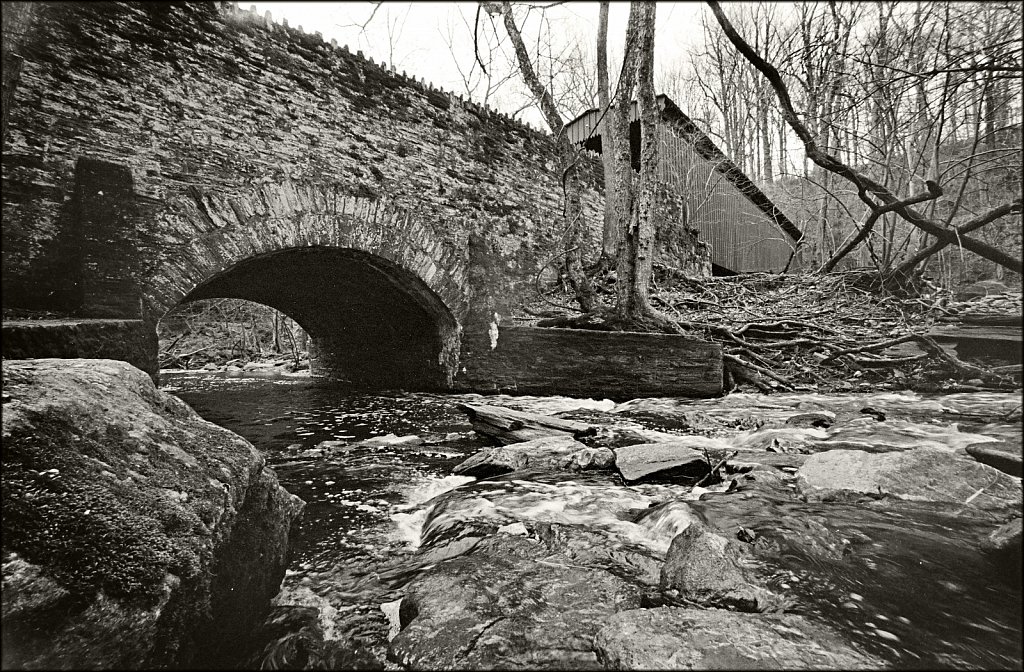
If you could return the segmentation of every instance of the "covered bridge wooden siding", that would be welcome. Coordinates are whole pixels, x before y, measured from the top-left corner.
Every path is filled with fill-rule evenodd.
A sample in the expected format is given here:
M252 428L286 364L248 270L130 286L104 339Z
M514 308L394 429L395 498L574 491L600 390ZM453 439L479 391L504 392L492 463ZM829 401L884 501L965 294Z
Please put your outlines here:
M701 239L711 245L712 263L716 273L794 270L798 262L789 263L802 233L755 184L664 94L656 98L661 109L659 177L670 187L685 195L688 225L700 231ZM592 109L579 116L566 127L570 142L600 154L603 122L598 109ZM634 166L638 168L639 146L639 128L637 106L634 101L631 112L631 141Z

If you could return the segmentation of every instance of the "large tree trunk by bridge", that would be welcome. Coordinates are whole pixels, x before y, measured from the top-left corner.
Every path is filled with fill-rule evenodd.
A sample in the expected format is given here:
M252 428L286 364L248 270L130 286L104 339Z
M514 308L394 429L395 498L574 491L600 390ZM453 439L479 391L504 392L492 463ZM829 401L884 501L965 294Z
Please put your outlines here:
M626 53L617 91L615 108L607 125L615 150L612 160L616 177L616 207L620 230L619 250L617 264L617 317L626 324L642 321L653 315L649 294L657 204L657 123L659 115L653 87L653 59L655 3L633 2L631 8L626 39ZM639 175L634 180L629 135L629 112L634 85L637 95L641 139Z
M605 158L602 162L605 192L605 202L603 216L602 252L599 262L599 269L609 268L614 266L617 255L619 240L619 228L615 214L613 195L615 188L614 166L610 158L614 153L613 143L615 139L612 133L605 132L602 138L602 151ZM607 42L609 2L606 0L600 3L597 48L598 99L601 113L607 116L611 103L607 51Z
M656 223L659 219L658 178L658 122L661 115L654 95L653 66L655 4L650 2L632 2L627 30L625 55L612 107L608 108L607 57L607 7L602 5L598 61L603 63L601 81L602 108L606 111L602 138L606 185L606 231L613 222L617 235L617 286L616 320L625 327L641 323L666 321L651 306L649 296L654 250ZM566 266L583 309L590 312L593 291L579 270L579 228L582 224L582 209L579 205L579 190L575 159L570 164L567 159L576 155L563 131L563 122L549 90L544 87L536 73L513 15L510 2L482 2L484 10L501 17L514 46L520 70L560 145L568 147L563 183L566 196L567 244ZM634 91L637 96L641 142L638 174L634 175L630 137L630 110ZM603 249L608 250L610 238L606 234Z

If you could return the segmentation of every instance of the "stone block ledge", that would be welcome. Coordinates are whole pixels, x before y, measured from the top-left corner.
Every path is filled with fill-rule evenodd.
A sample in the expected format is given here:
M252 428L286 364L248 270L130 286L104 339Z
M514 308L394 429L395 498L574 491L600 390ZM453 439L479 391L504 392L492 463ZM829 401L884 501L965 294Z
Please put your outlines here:
M155 379L158 373L157 354L158 350L157 337L152 325L142 320L124 319L58 318L37 320L20 319L2 320L2 356L6 359L67 358L96 359L110 359L124 361L142 370Z

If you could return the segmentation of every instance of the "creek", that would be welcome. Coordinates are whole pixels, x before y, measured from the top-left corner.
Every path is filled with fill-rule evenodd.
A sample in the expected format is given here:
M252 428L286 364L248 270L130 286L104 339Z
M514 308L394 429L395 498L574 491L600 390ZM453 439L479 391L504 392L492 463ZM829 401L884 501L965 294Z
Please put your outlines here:
M452 467L489 444L475 433L456 403L492 404L537 413L569 413L574 419L629 424L667 433L685 433L684 414L700 413L723 439L742 431L753 419L769 420L796 409L883 409L890 419L883 424L856 417L828 439L838 446L880 452L927 444L957 450L979 436L1019 443L1021 422L999 420L1020 403L1020 395L977 393L944 396L891 393L867 395L735 395L713 400L651 399L623 403L563 398L356 392L300 378L258 379L203 372L162 372L162 387L188 402L203 418L241 434L263 452L285 487L308 503L292 538L292 563L275 604L317 607L326 640L359 641L368 664L380 663L397 628L397 605L409 583L444 562L470 522L515 531L518 524L552 524L574 531L578 554L637 585L651 606L658 604L657 573L674 535L696 516L722 530L743 528L778 545L773 564L761 568L764 585L790 599L796 612L828 623L856 648L895 668L1020 668L1022 659L1021 585L1007 578L978 547L994 525L975 517L950 515L949 509L911 502L895 506L863 506L851 502L807 503L790 494L793 486L782 479L778 488L695 492L691 486L659 482L627 486L615 472L513 474L481 480L452 475ZM390 434L418 436L424 442L353 444ZM773 440L806 442L809 430L794 427Z

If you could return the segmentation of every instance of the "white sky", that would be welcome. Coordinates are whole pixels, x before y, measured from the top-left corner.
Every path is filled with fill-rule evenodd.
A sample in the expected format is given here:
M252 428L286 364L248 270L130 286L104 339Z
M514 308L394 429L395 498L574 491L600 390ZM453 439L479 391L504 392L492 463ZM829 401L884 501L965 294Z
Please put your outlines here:
M242 0L238 3L244 10L254 5L260 14L269 10L275 23L287 18L289 26L302 26L307 33L319 31L328 42L333 38L353 51L359 50L379 64L383 61L448 91L465 93L458 65L467 70L474 62L471 26L478 3L404 2L384 2L364 31L360 28L372 14L375 2L248 2ZM659 3L657 13L655 68L677 61L685 47L699 41L703 34L699 17L704 6L699 2ZM596 34L598 18L598 2L569 2L547 11L556 35L564 35L568 43L574 37L591 51L596 52ZM612 2L609 16L609 53L614 67L624 38L629 8L627 2ZM509 93L489 100L491 106L507 113L514 113L523 103L522 94ZM544 127L539 112L532 108L523 110L521 117L536 127ZM460 10L470 23L468 29L459 17ZM528 40L533 36L526 25L523 37ZM454 47L450 49L446 41L451 34ZM522 91L521 80L517 76L516 84Z

